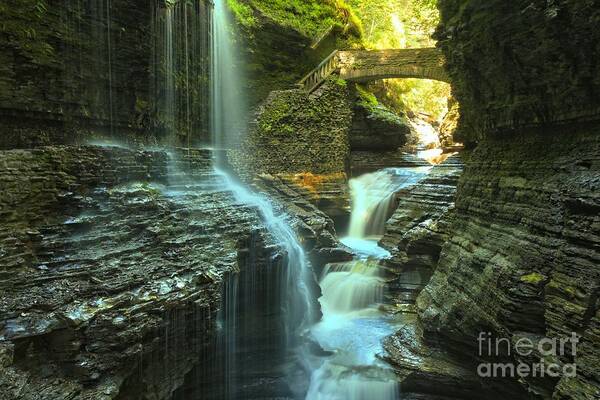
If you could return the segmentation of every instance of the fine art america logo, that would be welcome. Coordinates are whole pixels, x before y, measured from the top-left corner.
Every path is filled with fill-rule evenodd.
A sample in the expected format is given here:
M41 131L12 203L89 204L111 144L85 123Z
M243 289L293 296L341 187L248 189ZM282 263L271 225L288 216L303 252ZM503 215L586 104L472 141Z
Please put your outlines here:
M539 360L533 363L491 362L480 363L477 368L478 375L485 378L522 377L575 377L577 373L576 363L563 363L558 360L562 356L575 356L577 352L577 345L579 338L574 332L570 337L552 338L543 338L535 342L527 337L521 337L513 343L507 338L493 337L490 332L481 332L477 339L480 358L488 359L493 358L505 359L514 356L524 358L531 357Z

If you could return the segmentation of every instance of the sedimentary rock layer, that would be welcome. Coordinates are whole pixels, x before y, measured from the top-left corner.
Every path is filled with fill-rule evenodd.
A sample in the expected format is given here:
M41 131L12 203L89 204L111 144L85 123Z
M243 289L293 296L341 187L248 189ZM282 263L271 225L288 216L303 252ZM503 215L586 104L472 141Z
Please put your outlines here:
M454 95L461 105L461 128L456 141L475 142L493 130L560 122L568 123L583 119L597 119L600 115L600 65L597 61L600 57L598 21L600 10L596 1L578 0L542 1L518 0L440 0L441 21L436 34L439 46L445 55Z
M460 155L453 155L440 165L434 166L428 176L415 185L397 193L397 208L386 224L386 232L379 244L390 251L392 257L384 262L397 277L392 284L393 292L397 294L396 302L405 303L413 303L421 289L427 284L437 264L442 246L449 238L449 228L454 207L454 201L458 180L462 172L463 164Z
M208 139L208 113L209 31L212 8L211 2L150 1L140 2L128 0L95 1L71 0L55 2L6 0L0 10L0 148L5 149L69 143L81 143L91 138L108 137L126 142L181 142L181 138L168 137L191 134L193 142Z
M193 150L172 154L97 147L51 147L28 151L15 150L0 153L1 202L4 222L0 228L0 399L108 399L169 398L214 339L224 284L241 271L246 274L262 274L274 279L281 273L282 255L265 230L256 211L236 202L215 177L210 168L210 155L207 151Z
M581 336L576 355L569 351L555 356L560 364L575 362L577 366L577 377L535 379L528 375L522 380L528 389L545 397L588 399L598 397L600 389L597 365L600 359L600 344L598 326L600 315L599 293L600 283L600 205L598 195L600 187L600 138L597 124L558 130L529 130L488 139L474 151L466 166L458 188L455 217L431 282L416 299L426 338L441 340L466 355L478 356L476 337L483 331L516 341L521 337L528 337L536 344L541 337L558 338L574 333ZM525 361L539 363L539 355Z

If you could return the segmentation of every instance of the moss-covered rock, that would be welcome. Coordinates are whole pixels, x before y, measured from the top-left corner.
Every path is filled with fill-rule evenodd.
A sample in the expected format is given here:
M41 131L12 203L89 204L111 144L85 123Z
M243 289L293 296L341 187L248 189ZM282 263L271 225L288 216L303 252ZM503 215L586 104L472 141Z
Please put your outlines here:
M355 18L350 9L343 1L335 0L320 1L314 0L276 0L228 0L228 4L238 24L244 44L248 83L247 91L251 106L255 106L264 101L272 90L288 89L292 87L334 50L361 46L361 31L360 22Z
M395 113L379 102L375 96L357 84L354 88L355 97L353 123L350 139L352 150L394 150L408 143L411 139L412 130L409 122L406 116Z
M298 89L272 92L268 99L262 104L257 112L257 117L234 162L252 173L289 174L310 172L316 174L344 173L347 169L348 158L350 150L349 137L352 121L352 104L349 90L344 81L330 80L315 92L309 95L303 90Z

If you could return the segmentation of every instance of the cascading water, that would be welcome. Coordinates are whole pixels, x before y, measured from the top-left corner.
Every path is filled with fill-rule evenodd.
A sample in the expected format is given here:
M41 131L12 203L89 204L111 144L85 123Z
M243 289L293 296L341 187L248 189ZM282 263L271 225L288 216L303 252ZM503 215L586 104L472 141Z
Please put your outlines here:
M383 352L381 343L384 338L394 332L396 326L393 320L380 312L376 306L382 302L385 283L381 276L377 260L367 259L359 259L351 262L329 265L324 271L320 284L323 294L320 299L323 315L322 321L314 326L310 333L324 350L332 352L331 356L324 358L312 374L311 381L306 400L368 400L372 399L385 400L395 400L398 396L398 389L394 375L376 355Z
M217 169L217 175L223 178L227 189L231 191L237 200L248 206L255 207L259 210L269 232L275 239L277 243L283 247L285 255L285 264L281 292L284 297L281 300L281 305L284 309L285 323L285 340L289 345L295 340L294 336L302 329L307 329L315 322L314 303L315 294L311 292L310 283L314 278L303 249L297 239L296 234L284 215L278 215L269 201L264 197L256 194L235 182L224 172Z
M255 243L248 244L250 253L241 271L232 274L224 286L222 310L220 314L220 338L217 344L220 361L210 367L210 377L202 382L207 386L218 384L223 388L203 393L198 398L206 399L269 398L273 397L339 400L396 399L398 392L395 375L375 356L383 351L381 341L396 329L394 321L380 312L377 306L382 302L385 283L377 262L368 256L384 257L386 253L371 241L372 248L364 254L364 246L357 246L358 258L351 263L334 264L327 267L320 282L323 295L320 299L323 316L321 322L316 321L316 295L311 289L314 277L303 250L286 217L278 214L269 200L250 191L224 171L227 167L224 151L239 142L246 120L246 109L242 90L244 82L239 68L241 52L236 49L235 37L224 0L216 0L214 8L212 78L212 110L211 127L215 152L215 174L222 184L217 190L230 192L241 206L258 210L272 241L281 250L274 253L268 272L257 270L253 262L264 255L254 253ZM394 192L415 182L426 173L426 169L412 171L388 170L353 181L353 239L366 241L370 235L382 234ZM312 355L303 336L307 332L330 356ZM307 390L306 383L305 374L311 375Z
M393 209L394 194L403 188L417 183L430 169L430 167L418 167L416 168L391 168L364 175L349 181L352 207L349 236L356 239L364 239L370 236L384 235L385 224Z
M244 133L247 113L246 95L244 94L245 82L242 64L242 53L238 44L238 36L231 21L231 15L224 0L216 0L214 6L212 77L212 121L213 145L219 149L225 149L237 144ZM221 162L217 158L217 163Z
M319 307L311 288L316 285L315 277L293 229L286 217L276 211L270 201L246 188L227 173L225 151L238 143L243 134L247 114L245 98L243 94L244 82L240 59L242 54L237 47L235 32L224 0L216 0L213 13L212 106L211 128L215 150L215 174L222 183L221 189L230 192L241 205L258 210L273 241L280 249L271 261L273 270L269 272L259 271L252 265L255 255L250 256L250 264L236 276L232 275L225 285L220 323L222 329L219 350L224 360L219 373L224 375L222 381L225 388L216 394L203 395L202 398L295 397L302 396L306 389L306 382L295 385L297 370L302 368L302 334L316 321L315 310ZM304 373L304 380L308 380L308 373ZM252 389L258 385L261 389Z
M312 374L307 400L396 400L399 396L399 389L395 375L388 366L377 358L378 354L383 353L382 340L398 328L398 321L380 311L379 306L383 301L385 284L379 264L380 259L388 257L389 253L378 246L377 241L385 230L385 223L392 211L394 194L402 188L415 184L426 175L431 167L386 169L351 180L352 210L349 236L341 240L357 254L356 260L347 263L329 264L324 270L320 282L322 293L320 300L323 316L322 321L314 326L310 332L324 350L332 352L331 356L324 358Z

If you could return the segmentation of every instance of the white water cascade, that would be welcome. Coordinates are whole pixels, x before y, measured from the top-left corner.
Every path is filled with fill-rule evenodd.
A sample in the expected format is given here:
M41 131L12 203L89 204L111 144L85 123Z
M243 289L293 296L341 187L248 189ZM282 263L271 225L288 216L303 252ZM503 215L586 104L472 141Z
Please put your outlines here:
M327 265L320 282L323 294L320 299L323 315L322 321L314 326L310 332L323 349L333 354L323 359L312 375L306 400L372 400L394 400L398 398L398 388L394 374L376 355L383 352L381 341L396 330L394 320L379 311L378 306L383 300L385 283L381 276L377 260L371 259L358 259L351 262Z
M383 234L385 229L385 223L393 210L394 194L403 188L415 184L429 171L431 167L417 167L415 168L390 168L367 174L350 180L350 188L352 209L349 233L349 237L356 239L363 239L373 236L379 236Z
M382 340L398 328L398 321L380 311L379 306L383 301L385 282L377 260L389 254L378 246L372 235L381 235L396 191L417 181L426 174L428 168L384 170L352 181L352 226L349 239L343 242L353 248L358 255L353 262L327 265L320 280L322 296L319 300L323 316L321 321L317 322L313 307L316 294L311 292L312 272L302 248L286 217L277 213L268 199L254 193L235 181L225 171L224 156L216 159L216 173L225 183L225 190L230 191L241 204L256 208L275 242L282 248L284 257L277 285L281 294L277 305L281 312L283 323L282 337L288 373L279 368L274 373L285 377L290 390L284 397L295 398L304 395L307 400L396 400L399 395L396 377L387 365L376 356L383 352ZM242 53L238 51L224 0L216 0L214 14L212 86L212 129L215 148L226 149L239 142L246 118L244 97L241 92L244 82L239 67L239 58ZM246 304L239 303L238 291L247 295L244 284L234 279L226 288L223 328L226 339L221 351L227 352L225 364L226 398L242 398L244 391L259 381L273 379L275 375L264 375L266 363L281 361L281 355L265 354L259 359L248 361L248 349L242 349L245 334L237 323L240 313L249 311ZM314 356L301 338L308 331L311 337L325 351ZM310 374L309 387L295 387L296 374L300 370L307 370ZM256 370L256 376L251 376L251 381L240 381L240 374L247 374ZM259 397L268 397L272 394L262 392ZM278 394L270 397L282 397Z
M299 330L308 329L315 320L314 311L312 306L315 294L311 292L310 283L314 278L303 249L298 240L296 234L284 215L276 213L270 201L263 196L252 192L240 184L236 183L229 175L221 170L216 169L216 174L224 180L226 189L232 192L236 200L248 206L256 207L259 211L268 231L284 249L286 264L284 272L284 277L281 281L281 292L284 296L282 300L282 305L286 318L286 342L290 343L294 340L294 336Z
M377 241L384 232L386 221L393 210L394 194L401 189L416 183L428 173L431 167L397 168L387 169L364 175L350 181L352 204L350 235L341 241L355 251L355 261L326 265L320 280L322 295L320 300L323 316L322 321L315 325L311 331L314 338L324 350L331 352L331 356L323 358L312 374L306 400L396 400L400 396L396 377L392 370L376 356L384 352L381 341L398 329L400 322L394 317L383 313L379 307L384 301L385 281L379 263L380 259L389 257L389 253L378 246Z
M213 16L213 32L212 91L211 95L212 107L212 119L213 145L218 149L229 148L239 142L240 138L244 135L247 111L245 88L245 79L242 64L242 52L239 45L239 37L231 20L232 16L226 5L226 0L215 0Z
M242 271L226 285L224 295L224 309L221 315L224 339L221 351L225 352L225 398L245 398L246 390L250 390L262 380L275 380L284 379L286 388L275 388L274 396L303 396L308 373L304 370L302 336L316 322L317 296L311 288L316 287L316 281L303 249L286 215L276 211L271 201L234 180L228 172L225 151L239 143L244 134L247 113L244 90L245 80L240 60L242 56L225 0L217 0L214 7L213 20L212 102L211 128L215 150L215 173L224 184L223 189L232 193L236 200L244 206L257 209L268 232L279 248L282 259L271 274L275 275L275 287L269 287L270 282L258 283L255 271ZM278 322L277 326L255 326L260 322L248 321L248 316L266 312L252 301L257 298L269 298L270 304L264 305ZM261 345L248 342L247 338L263 328L273 343ZM266 396L270 389L263 385L262 395ZM252 298L249 303L240 303L248 297ZM273 337L273 331L280 332L278 337ZM266 347L268 354L260 353ZM244 328L253 330L245 333Z

